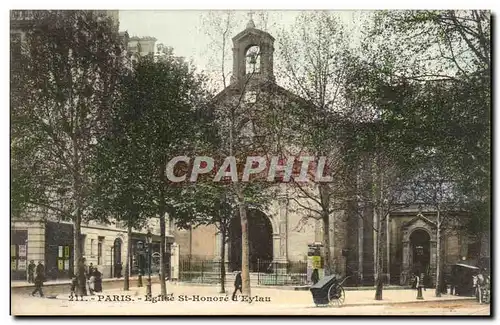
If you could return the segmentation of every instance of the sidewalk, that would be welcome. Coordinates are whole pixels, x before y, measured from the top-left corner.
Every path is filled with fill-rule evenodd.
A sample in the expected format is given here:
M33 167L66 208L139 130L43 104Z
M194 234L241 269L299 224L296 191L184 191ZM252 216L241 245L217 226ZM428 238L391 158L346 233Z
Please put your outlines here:
M412 289L392 290L383 290L383 300L378 301L374 299L375 295L375 289L367 290L345 291L345 302L343 306L358 306L381 305L433 302L475 300L475 297L468 297L445 295L441 297L435 297L435 290L427 290L423 292L424 300L416 300L417 291ZM292 305L295 307L303 307L314 306L310 291L294 291L272 288L253 287L251 290L251 297L258 297L253 304L259 304L260 298L264 299L270 299L270 303L266 303L274 306L279 305L286 307ZM219 293L221 287L217 286L208 287L206 286L199 286L177 285L167 281L167 295L173 295L174 302L184 305L185 303L179 302L181 296L197 297L196 299L202 301L211 297L223 297L227 296L231 299L232 287L226 287L226 294ZM95 294L100 296L115 295L129 295L133 297L145 297L146 293L146 286L142 287L131 287L129 291L125 291L121 288L104 290L102 293ZM152 291L153 297L159 296L160 292L160 284L152 284ZM56 299L62 299L67 300L67 294L65 295L58 295Z
M60 279L56 280L51 280L44 282L44 286L65 285L70 285L71 281L70 279ZM15 288L32 287L35 285L33 284L23 280L13 280L15 281L11 281L11 288ZM104 278L103 277L102 282L113 282L124 281L123 277L119 278ZM139 278L136 276L132 276L131 278L130 276L130 281L135 281Z

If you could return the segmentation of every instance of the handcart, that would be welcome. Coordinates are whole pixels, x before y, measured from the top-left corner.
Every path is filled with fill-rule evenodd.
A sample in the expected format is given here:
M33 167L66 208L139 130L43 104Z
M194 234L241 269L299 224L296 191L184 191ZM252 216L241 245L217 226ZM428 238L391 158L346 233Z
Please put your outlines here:
M345 300L345 293L342 285L348 277L343 279L338 275L331 275L323 278L315 284L310 288L313 298L313 300L317 307L324 306L334 306L339 307L344 304Z

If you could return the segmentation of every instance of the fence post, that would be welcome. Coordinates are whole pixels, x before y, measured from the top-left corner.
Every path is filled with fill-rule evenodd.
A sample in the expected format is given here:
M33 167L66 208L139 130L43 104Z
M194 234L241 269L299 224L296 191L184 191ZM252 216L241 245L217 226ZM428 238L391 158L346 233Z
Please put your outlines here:
M202 259L201 264L201 283L204 283L203 275L205 274L203 274L204 270L204 262Z
M277 273L278 267L277 262L274 262L275 268L274 266L275 278L275 285L277 285L278 271Z
M258 279L257 284L260 285L260 259L257 259L257 277Z

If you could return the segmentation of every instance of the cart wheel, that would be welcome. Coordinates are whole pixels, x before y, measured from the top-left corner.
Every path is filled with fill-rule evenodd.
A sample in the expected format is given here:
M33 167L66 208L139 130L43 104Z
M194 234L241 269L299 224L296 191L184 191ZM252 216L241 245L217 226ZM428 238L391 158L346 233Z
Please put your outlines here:
M335 284L329 288L328 295L329 303L331 306L335 306L339 307L344 304L345 299L345 295L344 290L341 285Z

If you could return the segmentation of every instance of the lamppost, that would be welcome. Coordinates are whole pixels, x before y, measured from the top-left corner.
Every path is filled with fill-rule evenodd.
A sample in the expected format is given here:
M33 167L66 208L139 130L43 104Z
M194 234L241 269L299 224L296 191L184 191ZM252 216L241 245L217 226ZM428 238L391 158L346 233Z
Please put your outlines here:
M146 252L148 260L148 280L146 290L146 295L150 298L152 294L151 289L151 259L152 239L152 234L150 230L147 231L146 238L147 245L146 248Z
M138 270L138 287L142 287L143 285L142 276L144 271L143 266L143 258L144 246L142 241L138 241L137 244L137 253L136 251Z
M417 295L416 299L418 300L422 300L424 299L423 296L422 289L424 286L423 282L424 274L425 273L421 273L420 276L419 280L418 278L417 291Z

